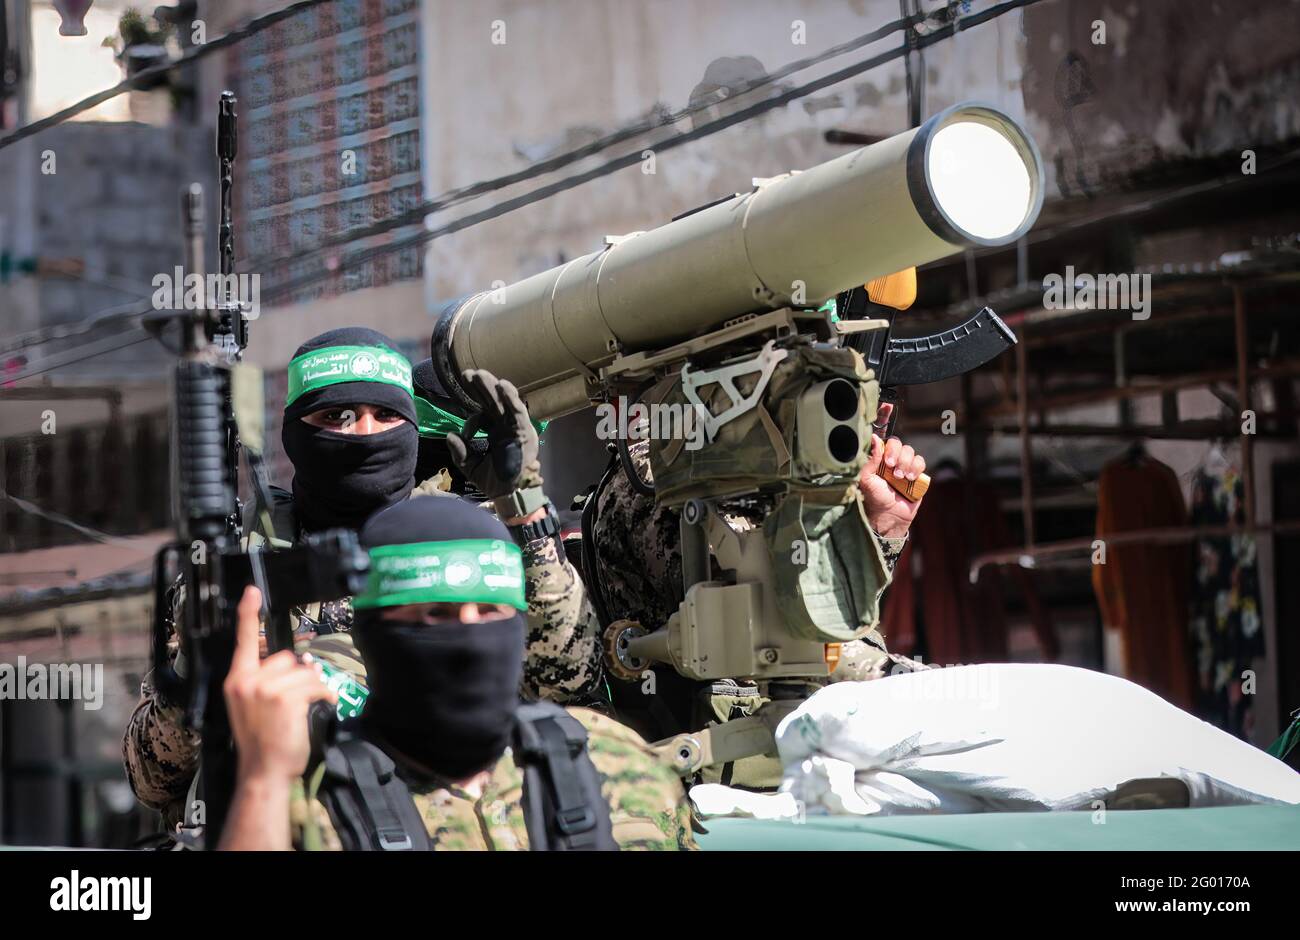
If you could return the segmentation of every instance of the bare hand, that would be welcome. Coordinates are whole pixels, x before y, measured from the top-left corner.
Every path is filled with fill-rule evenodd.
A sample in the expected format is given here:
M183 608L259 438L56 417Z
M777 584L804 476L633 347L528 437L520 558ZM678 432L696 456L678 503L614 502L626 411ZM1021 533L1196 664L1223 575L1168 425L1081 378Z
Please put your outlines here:
M224 690L232 731L239 756L239 775L246 779L256 778L290 780L305 772L310 750L307 716L310 705L316 701L336 702L336 695L323 682L319 665L299 662L291 651L281 651L265 659L259 659L259 615L261 596L256 587L248 586L238 606L236 646Z
M871 452L857 482L863 494L867 519L873 531L886 538L901 538L906 535L921 503L921 499L910 501L877 474L883 461L886 471L901 480L915 481L924 471L926 466L924 458L895 436L884 442L879 435L873 434ZM887 421L892 404L881 404L880 421Z

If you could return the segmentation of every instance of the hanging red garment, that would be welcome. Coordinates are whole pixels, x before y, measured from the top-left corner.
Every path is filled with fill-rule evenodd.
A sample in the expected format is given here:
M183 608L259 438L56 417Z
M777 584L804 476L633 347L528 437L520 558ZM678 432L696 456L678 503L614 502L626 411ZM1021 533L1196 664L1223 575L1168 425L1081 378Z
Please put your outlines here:
M1105 625L1119 630L1123 646L1126 677L1148 688L1181 708L1192 710L1195 684L1188 639L1188 598L1191 575L1191 546L1138 543L1106 547L1104 564L1093 564L1092 582ZM1104 542L1107 535L1133 530L1187 525L1187 512L1177 477L1170 467L1145 455L1113 461L1103 468L1099 483L1096 536Z
M912 547L916 540L916 527L914 523L909 541L896 562L890 585L883 596L880 629L891 652L914 658L918 651L917 621L918 617Z
M882 630L891 651L914 656L918 642L918 615L923 623L926 661L941 665L1006 661L1009 657L1002 573L996 567L985 567L977 584L970 584L970 561L978 554L1011 546L1007 524L999 506L997 489L988 484L951 479L933 481L912 526L909 544L898 561L890 588L885 594ZM1058 647L1046 608L1041 603L1028 572L1016 567L1012 576L1019 580L1044 657L1050 661L1058 656ZM919 553L923 571L919 579L912 572L913 550Z

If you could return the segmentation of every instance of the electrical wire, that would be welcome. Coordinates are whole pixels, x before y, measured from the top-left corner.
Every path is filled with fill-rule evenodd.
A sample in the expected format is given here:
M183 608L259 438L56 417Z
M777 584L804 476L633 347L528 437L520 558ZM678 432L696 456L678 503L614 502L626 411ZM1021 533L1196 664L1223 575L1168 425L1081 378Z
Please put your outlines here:
M289 264L341 245L363 240L423 221L427 216L477 197L544 175L601 152L614 145L690 117L716 106L716 99L661 116L658 120L644 120L630 124L583 146L532 164L522 170L454 189L394 217L382 220L362 229L340 233L308 249L271 258L261 264ZM743 95L833 58L855 50L936 15L917 13L894 21L814 55L793 61L771 73L746 83L735 95ZM33 331L0 345L0 351L8 352L49 341L86 333L102 325L143 316L149 312L127 303L101 312L76 324Z
M372 237L403 227L422 222L427 215L452 207L469 199L547 174L608 149L617 144L694 116L716 106L719 100L710 100L659 116L632 123L585 145L535 163L516 172L454 189L397 215L362 228L339 233L310 248L268 259L264 264L290 263L331 248ZM949 31L939 38L945 38L984 20L972 16L956 17L951 4L928 13L921 11L918 0L916 10L865 34L828 48L820 53L791 62L771 73L747 82L728 97L739 97L834 58L868 45L899 31L935 21ZM930 43L909 46L909 51L919 50Z
M277 297L337 276L343 271L387 254L427 243L441 237L501 216L641 162L643 149L650 149L657 154L712 135L820 90L878 67L917 49L922 49L949 37L959 30L956 23L950 23L916 39L914 43L889 50L694 128L628 153L582 173L554 182L439 227L354 253L339 260L338 266L298 277L264 291L264 297ZM1009 0L962 19L960 29L968 29L1013 10L1034 4L1042 0Z
M65 368L105 354L136 345L152 338L149 334L143 334L114 345L106 341L120 339L116 336L90 343L79 345L70 350L40 360L31 368L16 376L2 378L5 383L16 382L31 378L59 368ZM91 347L99 347L81 355L70 358L60 358L72 353L78 353Z
M22 498L13 495L0 489L0 497L14 505L22 512L39 517L74 530L95 541L106 544L131 544L129 539L111 535L84 525L59 514L43 508Z
M907 53L937 43L963 30L1042 0L1006 0L987 9L941 26L910 43L884 52L714 120L650 145L657 154L709 136L892 61ZM337 276L344 270L358 266L374 258L419 245L507 214L642 161L642 147L581 173L559 180L442 226L382 245L358 251L342 259L335 268L304 275L266 290L266 297L277 297ZM121 344L93 351L75 359L46 364L45 360L10 381L18 381L144 341L149 336L142 336ZM818 55L825 57L860 46L911 24L901 19ZM805 67L799 61L784 67L773 75L785 75ZM296 7L312 5L323 0L309 0L279 12L281 19ZM302 253L283 259L282 263L316 252L327 246L319 246ZM466 192L476 187L493 185L496 181L485 181L453 192ZM385 220L391 229L412 223L407 221ZM353 233L346 238L349 242L372 236ZM269 15L249 23L245 30L267 19ZM147 312L121 314L127 318ZM553 159L567 159L567 154ZM381 234L386 228L372 234Z
M130 90L143 86L177 68L205 57L219 50L242 41L294 15L332 0L300 0L279 10L257 17L219 37L189 48L177 59L144 69L114 86L95 93L80 101L49 116L22 126L0 139L0 150L66 121Z
M383 234L394 229L422 222L426 216L479 196L547 174L604 151L618 144L694 116L716 106L720 99L711 99L706 102L688 106L675 112L662 113L655 119L645 119L627 125L582 146L531 164L521 170L454 189L388 219L384 219L365 227L331 236L312 248L271 258L263 264L292 262L330 248ZM728 97L738 97L831 59L860 48L927 19L928 14L914 14L899 19L812 56L791 62L777 70L746 83Z
M83 335L100 327L135 317L142 317L153 308L142 309L139 301L132 301L102 310L79 321L35 330L22 334L0 345L0 353L11 353L24 348L74 336Z
M152 288L105 272L92 271L79 273L61 273L51 276L99 287L104 287L123 293L133 295L138 299L119 304L73 322L31 331L0 344L0 354L8 353L34 345L87 333L101 326L120 320L147 314L151 308L141 308L140 303L151 296Z
M1071 231L1104 223L1111 224L1117 218L1126 218L1178 203L1195 196L1240 185L1250 185L1257 182L1257 177L1230 174L1216 179L1199 182L1101 214L1070 221L1039 230L1026 237L1028 243L1037 244L1054 239ZM0 346L0 352L10 352L46 341L81 334L119 319L143 316L151 311L134 309L126 313L115 313L120 308L111 308L94 318L64 327L56 328L50 336L25 334L8 344ZM1259 165L1261 171L1281 169L1300 160L1300 147ZM986 295L973 303L954 305L948 312L954 315L961 315L986 304L993 295ZM981 256L1011 249L1013 245L976 250L974 254ZM3 381L16 381L61 366L56 364L39 371L31 371ZM74 364L101 353L94 352L67 364ZM133 341L140 342L147 336Z

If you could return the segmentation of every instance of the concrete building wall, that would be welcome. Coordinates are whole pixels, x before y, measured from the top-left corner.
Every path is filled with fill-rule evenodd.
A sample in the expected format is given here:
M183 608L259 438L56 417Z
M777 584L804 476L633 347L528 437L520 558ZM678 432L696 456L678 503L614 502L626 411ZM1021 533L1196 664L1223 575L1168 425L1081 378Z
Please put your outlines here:
M0 152L0 220L0 248L23 258L78 266L76 276L16 273L0 289L0 359L5 380L32 373L38 381L69 385L121 385L127 389L124 414L134 415L157 409L165 397L163 389L173 357L155 341L125 323L89 329L86 322L104 313L150 309L154 275L170 272L182 262L180 192L187 182L210 175L209 139L197 140L192 128L125 123L69 122ZM48 408L55 411L61 429L102 422L103 409L90 402L0 399L0 422L5 436L36 433ZM68 335L27 346L29 337L62 328ZM86 355L134 338L141 340L116 351Z
M429 0L422 9L425 185L431 195L523 168L665 109L674 112L711 97L721 103L694 120L700 124L736 106L716 93L865 33L898 17L897 4L883 0L865 2L720 0L704 4L678 0L616 0L596 5L572 1L492 0L474 4ZM831 127L876 134L893 134L907 128L903 63L899 59L703 140L657 155L653 175L637 165L432 243L426 261L431 299L483 288L498 279L510 282L599 247L601 236L654 227L687 210L750 185L750 179L811 166L844 153L846 148L825 143L823 133ZM926 52L932 108L975 97L1020 112L1018 14L978 27ZM747 104L902 44L900 32L744 97ZM560 177L643 147L658 137L693 127L689 119L560 172ZM472 203L474 210L532 188L527 182Z
M1262 151L1300 135L1300 6L1298 0L1257 0L1248 4L1221 0L1191 4L1174 0L1119 2L1112 0L1076 0L1070 3L1042 3L1026 8L1023 27L1030 40L1026 47L1024 99L1031 126L1047 163L1052 193L1077 196L1098 193L1155 165L1257 149Z
M183 129L130 123L111 124L70 122L48 130L36 140L56 172L44 173L45 155L28 172L26 182L35 193L36 250L40 256L53 259L74 258L85 264L83 279L43 278L39 311L18 311L18 320L37 315L40 326L76 322L105 308L133 300L149 300L153 276L181 262L180 221L180 191L197 169L190 164L194 149L186 144Z

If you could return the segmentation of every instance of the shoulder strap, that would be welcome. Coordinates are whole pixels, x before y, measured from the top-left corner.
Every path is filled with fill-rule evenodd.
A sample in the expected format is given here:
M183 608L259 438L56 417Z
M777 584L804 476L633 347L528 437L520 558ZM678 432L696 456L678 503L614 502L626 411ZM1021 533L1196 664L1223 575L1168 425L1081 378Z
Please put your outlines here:
M535 851L618 851L613 837L608 805L601 794L601 778L587 752L587 731L580 723L560 706L547 702L521 704L517 712L512 744L514 759L524 773L523 806L530 847Z
M602 630L611 622L601 580L594 539L594 529L597 505L614 475L621 466L617 453L612 456L603 475L584 503L581 515L581 539L580 564L588 597Z
M242 520L242 531L251 544L263 544L270 548L283 548L291 546L298 539L297 522L292 492L271 484L266 490L271 499L270 505L266 504L258 487L254 487L254 497L245 505ZM269 521L272 531L268 533L266 525Z
M427 831L409 790L396 771L395 763L380 748L343 726L324 755L325 773L319 792L320 799L328 811L345 849L365 851L429 851L431 846Z

